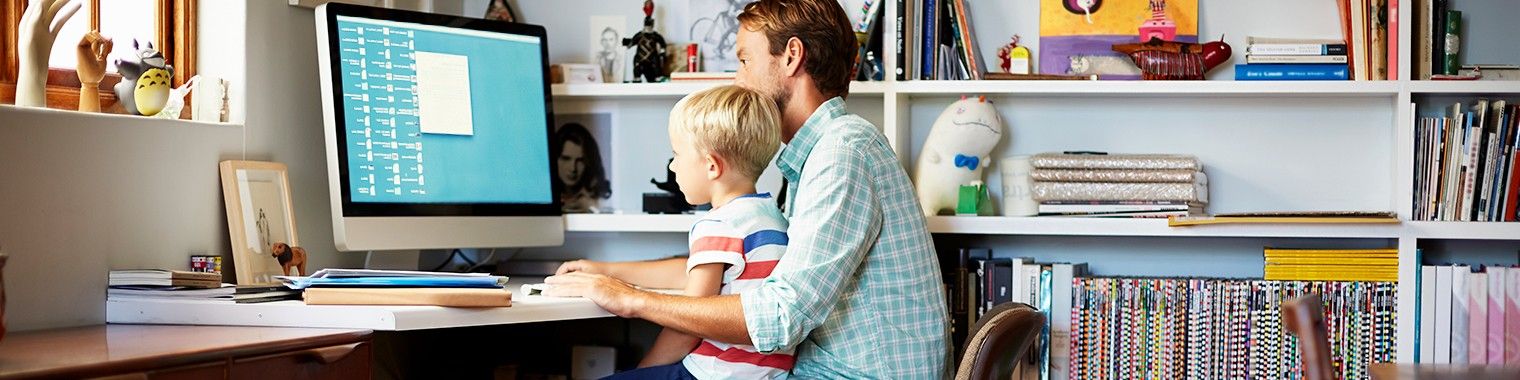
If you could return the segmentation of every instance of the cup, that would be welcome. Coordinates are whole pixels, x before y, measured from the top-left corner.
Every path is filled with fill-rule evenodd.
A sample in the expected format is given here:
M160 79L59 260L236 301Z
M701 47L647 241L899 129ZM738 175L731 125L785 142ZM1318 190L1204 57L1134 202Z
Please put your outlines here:
M1014 156L1001 159L1000 172L1002 176L1002 183L1004 216L1034 216L1038 214L1038 202L1033 199L1032 194L1033 181L1031 177L1033 167L1030 161L1030 156Z

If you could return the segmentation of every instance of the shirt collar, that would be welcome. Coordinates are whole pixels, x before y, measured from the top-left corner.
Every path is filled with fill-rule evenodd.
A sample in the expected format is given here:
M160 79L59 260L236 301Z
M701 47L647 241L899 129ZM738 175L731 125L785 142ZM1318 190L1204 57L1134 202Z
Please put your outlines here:
M821 137L822 128L832 120L845 114L846 112L844 100L839 97L834 97L819 106L782 150L777 160L778 166L785 179L794 183L800 180L800 175L803 165L813 148Z

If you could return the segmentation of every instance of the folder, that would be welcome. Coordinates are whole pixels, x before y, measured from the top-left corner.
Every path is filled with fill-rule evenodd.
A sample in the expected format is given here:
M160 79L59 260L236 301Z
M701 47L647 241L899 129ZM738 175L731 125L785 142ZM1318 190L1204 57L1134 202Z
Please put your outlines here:
M305 290L303 296L306 304L311 305L420 305L462 307L511 307L512 291L499 288L342 288L314 287Z

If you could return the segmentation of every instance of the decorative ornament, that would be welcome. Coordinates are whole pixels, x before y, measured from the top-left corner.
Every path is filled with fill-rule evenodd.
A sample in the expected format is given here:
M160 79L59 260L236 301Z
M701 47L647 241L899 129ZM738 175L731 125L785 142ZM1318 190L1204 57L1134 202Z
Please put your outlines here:
M1207 71L1231 59L1232 48L1222 38L1217 41L1199 44L1164 41L1154 38L1144 43L1119 44L1112 47L1114 51L1128 55L1139 68L1144 80L1203 80Z
M100 112L99 89L99 84L104 75L108 56L112 49L113 43L111 39L103 37L96 31L89 31L81 39L76 46L76 53L77 59L76 72L81 84L78 110L85 112Z
M1027 47L1019 45L1020 36L1016 35L1012 38L1010 43L1000 48L997 53L1000 60L1000 66L1004 72L1014 74L1031 74L1031 65L1030 59L1031 54Z
M168 98L174 69L167 63L165 57L150 43L140 45L134 38L133 47L136 51L129 59L120 59L116 61L117 68L123 79L114 88L120 102L128 114L153 116L162 110Z
M23 13L18 25L19 61L16 95L16 106L46 107L46 87L48 60L58 34L71 17L80 9L81 5L70 0L33 0Z
M626 47L636 47L637 51L634 59L634 77L648 83L661 82L666 81L666 44L662 36L654 30L654 21L653 17L654 5L653 0L645 0L643 10L646 16L643 29L631 37L623 39L622 45Z
M930 217L943 212L956 212L960 201L961 186L982 183L984 170L991 165L990 154L1002 139L1004 128L1003 123L992 102L983 97L963 98L947 107L934 124L918 158L915 174L915 186L923 212Z

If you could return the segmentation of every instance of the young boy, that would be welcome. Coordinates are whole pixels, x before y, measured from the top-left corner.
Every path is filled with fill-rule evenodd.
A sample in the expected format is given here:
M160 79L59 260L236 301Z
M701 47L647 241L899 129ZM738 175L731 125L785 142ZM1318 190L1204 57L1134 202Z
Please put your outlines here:
M676 104L670 115L669 134L675 157L670 167L689 204L712 204L712 210L693 225L689 238L690 257L645 262L607 263L581 260L561 265L559 274L576 271L600 273L637 286L653 288L683 288L688 296L736 294L759 285L770 273L787 247L786 222L769 194L756 194L755 181L779 149L780 116L774 101L754 91L735 86L724 86L693 93ZM636 370L621 373L611 378L711 379L726 378L767 379L786 378L795 360L790 350L759 354L753 347L703 340L675 330L664 329Z

